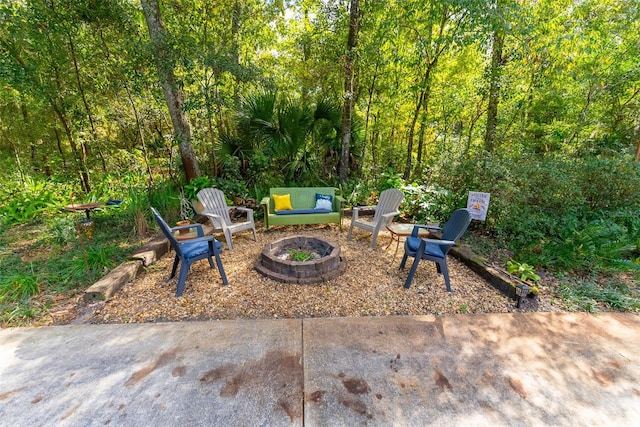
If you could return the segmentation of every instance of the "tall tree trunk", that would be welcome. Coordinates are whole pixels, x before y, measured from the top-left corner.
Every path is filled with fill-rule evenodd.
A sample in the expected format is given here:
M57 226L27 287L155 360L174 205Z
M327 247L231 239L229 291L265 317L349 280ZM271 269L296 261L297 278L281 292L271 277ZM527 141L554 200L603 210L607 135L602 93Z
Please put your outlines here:
M342 117L341 136L341 153L339 169L339 180L343 183L347 180L349 165L352 120L355 101L355 95L357 87L357 74L355 64L356 49L359 29L359 0L351 0L350 7L350 20L347 44L347 53L345 59L345 66L344 105Z
M501 70L503 63L502 56L504 41L504 36L500 30L495 30L493 34L492 51L492 57L490 75L490 82L489 97L487 111L487 119L485 137L485 150L489 152L493 151L495 144L496 129L497 127L498 107L500 94L500 82Z
M413 141L415 133L415 128L421 109L424 108L425 114L428 112L428 106L430 94L430 90L431 76L437 65L440 56L449 45L441 41L442 36L449 20L449 8L445 6L442 10L437 29L437 37L434 38L434 23L429 25L425 44L428 46L426 53L426 70L421 84L421 88L417 103L408 133L407 155L403 177L405 180L410 178L412 163ZM461 25L462 20L458 20L457 26ZM433 8L435 3L431 3Z
M62 143L59 132L58 133L57 122L56 124L57 117L54 116L53 130L55 138L56 138L57 148L59 153L61 157L63 169L66 169L67 165L66 156L64 151L62 147Z
M92 139L96 147L95 147L101 160L102 166L105 173L107 172L106 163L104 156L98 145L98 138L93 116L88 102L86 98L84 87L81 81L79 67L75 51L75 47L71 35L68 31L66 34L68 39L72 61L74 66L74 73L79 92L90 124ZM84 146L83 150L87 151L85 144L82 142L80 143Z
M176 82L173 66L172 54L171 49L167 41L167 35L161 17L158 1L154 0L141 0L142 7L148 28L159 75L159 80L163 90L174 130L174 139L177 141L187 182L200 176L199 165L192 144L192 135L191 128L183 108L183 96Z
M405 180L409 179L411 171L412 165L413 139L414 141L415 127L421 110L425 95L424 89L419 92L418 100L415 107L413 117L408 131L407 146L407 154L403 176Z
M20 103L20 108L22 115L25 132L28 136L31 156L31 163L32 169L36 172L40 172L41 168L36 147L36 143L32 133L29 129L30 128L29 123L28 112L27 107L23 99Z
M372 166L372 170L375 172L378 166L376 144L379 138L379 132L377 124L377 115L373 114L374 125L374 129L371 136L370 140L371 146Z
M233 6L231 29L231 42L230 46L231 56L231 61L235 64L240 64L240 57L239 36L242 20L242 10L243 2L239 1L236 1ZM234 79L233 98L234 106L238 106L240 101L239 99L240 95L240 85L241 81L236 72L234 74Z
M366 148L368 139L369 124L370 114L372 102L373 95L375 91L375 84L379 74L378 73L379 64L377 62L376 64L371 84L368 90L368 98L366 111L365 118L365 124L363 140L363 147L361 153L361 157L362 161L360 162L359 167L358 173L361 174L366 152Z
M639 116L636 120L635 133L637 141L636 145L635 156L636 160L640 161L640 118Z
M136 127L138 131L138 134L143 152L143 156L149 179L149 186L153 185L153 176L150 165L148 157L148 152L145 141L144 134L138 111L137 110L135 102L129 89L125 82L124 87L127 94L128 99L132 107L136 123Z
M82 188L85 193L89 193L91 191L91 187L86 165L86 153L83 148L79 150L67 119L64 112L58 106L53 98L50 98L50 103L59 120L60 120L64 128L66 134L73 154L73 158L79 163L78 168L80 171L80 181Z
M63 126L69 142L75 162L80 173L80 183L82 188L85 193L91 192L91 187L87 163L87 153L85 144L80 141L80 150L79 150L68 120L63 95L65 92L63 87L61 75L57 63L53 62L52 66L54 73L57 92L55 100L51 95L48 100L56 115L61 122ZM53 51L54 44L50 37L49 33L47 33L47 39Z
M425 132L427 125L427 112L425 111L421 117L420 125L418 139L417 156L416 163L413 174L416 176L421 173L424 145L424 140Z

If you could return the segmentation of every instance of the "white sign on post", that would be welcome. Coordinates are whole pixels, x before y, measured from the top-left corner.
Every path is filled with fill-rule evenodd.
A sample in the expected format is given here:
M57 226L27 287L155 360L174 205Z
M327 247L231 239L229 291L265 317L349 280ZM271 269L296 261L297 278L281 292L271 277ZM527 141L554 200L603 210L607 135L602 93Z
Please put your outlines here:
M476 192L469 192L467 204L467 209L469 209L472 219L483 221L487 218L486 217L489 205L490 193Z

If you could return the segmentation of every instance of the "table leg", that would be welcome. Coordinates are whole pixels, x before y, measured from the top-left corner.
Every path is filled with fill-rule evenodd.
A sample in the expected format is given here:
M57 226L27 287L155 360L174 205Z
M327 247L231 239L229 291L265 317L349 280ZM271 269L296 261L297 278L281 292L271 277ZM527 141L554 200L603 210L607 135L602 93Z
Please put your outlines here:
M397 240L396 243L396 248L394 254L394 260L396 256L398 251L400 239L400 235L396 235Z
M396 248L394 254L394 259L397 254L398 249L399 245L399 240L400 236L399 235L395 233L390 231L391 237L391 239L389 243L385 249L386 250L387 250L395 240L396 244Z
M392 232L390 232L391 236L391 239L389 243L385 249L386 251L389 248L395 239L394 238L394 233Z

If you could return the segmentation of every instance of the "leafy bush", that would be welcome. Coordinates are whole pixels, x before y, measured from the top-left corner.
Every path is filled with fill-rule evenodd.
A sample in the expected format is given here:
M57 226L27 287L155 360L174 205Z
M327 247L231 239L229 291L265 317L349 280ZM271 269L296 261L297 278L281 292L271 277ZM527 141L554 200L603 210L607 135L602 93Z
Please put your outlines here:
M580 270L620 268L620 260L638 256L638 244L640 240L640 196L640 165L631 158L606 158L504 157L483 153L481 157L470 156L450 159L441 166L432 166L428 181L420 184L446 188L450 197L443 202L447 210L464 205L469 191L482 191L492 193L487 220L480 226L496 237L507 242L517 258L524 262L560 270Z
M249 196L246 185L244 181L232 179L228 179L216 177L212 182L212 186L221 190L225 195L225 196L230 198L236 196L245 198Z
M206 176L201 176L193 179L187 184L183 187L184 191L184 197L188 200L197 200L197 193L201 190L205 188L209 188L213 186L213 184L210 178Z
M451 212L446 212L448 203L446 202L450 195L448 191L444 189L430 186L412 184L403 186L401 188L405 195L405 199L401 206L402 214L405 218L409 218L420 223L428 222L436 220L440 221L444 221Z
M16 186L15 182L10 185L15 190L4 196L6 200L0 200L0 203L4 203L0 207L0 220L6 226L8 226L25 223L40 216L46 212L51 213L60 210L64 205L64 185L61 190L54 182L40 180L40 182L30 177L26 177L22 185Z

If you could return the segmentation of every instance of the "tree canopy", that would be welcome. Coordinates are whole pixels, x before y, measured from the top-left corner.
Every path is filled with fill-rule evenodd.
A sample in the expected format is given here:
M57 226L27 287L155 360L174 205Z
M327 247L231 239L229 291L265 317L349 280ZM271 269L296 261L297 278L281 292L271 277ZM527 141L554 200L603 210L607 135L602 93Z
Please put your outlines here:
M363 1L358 8L358 44L348 42L352 2L333 0L303 0L288 2L174 0L157 3L166 29L163 62L172 64L177 84L184 96L182 110L193 128L193 146L207 176L223 174L223 142L233 131L242 100L264 91L278 92L278 97L311 109L321 98L342 106L345 98L345 67L357 66L352 120L357 122L348 154L349 177L364 178L392 168L404 172L405 178L418 177L444 153L476 153L488 150L517 158L528 153L543 155L637 155L640 145L640 8L636 2L620 0L554 1L458 1ZM154 61L154 45L145 26L142 4L127 0L10 0L0 4L0 147L8 162L23 173L76 176L84 191L90 191L93 175L116 172L127 158L145 159L149 171L159 167L182 168L167 164L176 140ZM338 157L330 168L340 165L341 147L332 147ZM333 180L339 170L331 170L323 178Z

